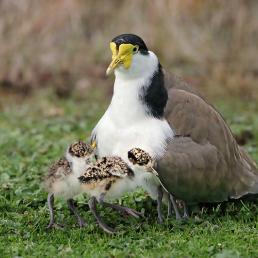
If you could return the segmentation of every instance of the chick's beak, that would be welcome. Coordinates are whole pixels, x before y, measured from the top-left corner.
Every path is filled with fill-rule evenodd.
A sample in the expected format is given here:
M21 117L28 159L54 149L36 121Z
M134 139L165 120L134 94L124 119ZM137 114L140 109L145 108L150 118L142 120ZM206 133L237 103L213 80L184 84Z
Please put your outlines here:
M112 52L112 61L106 71L106 75L107 75L111 74L114 70L116 68L120 65L123 64L124 68L126 69L130 68L132 60L133 51L134 45L130 44L122 44L120 45L118 51L116 45L114 42L111 42L110 44L110 48Z

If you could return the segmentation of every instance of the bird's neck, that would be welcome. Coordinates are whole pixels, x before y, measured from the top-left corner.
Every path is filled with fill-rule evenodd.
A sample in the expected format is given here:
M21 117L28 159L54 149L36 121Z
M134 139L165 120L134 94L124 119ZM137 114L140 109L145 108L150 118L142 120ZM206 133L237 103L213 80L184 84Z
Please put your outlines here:
M127 78L123 75L117 72L114 87L114 92L110 108L117 111L122 115L130 116L131 114L136 120L138 116L141 119L148 116L158 118L162 118L164 114L164 110L167 102L167 91L164 84L164 75L161 66L158 61L155 65L150 66L149 72L144 73L142 77Z

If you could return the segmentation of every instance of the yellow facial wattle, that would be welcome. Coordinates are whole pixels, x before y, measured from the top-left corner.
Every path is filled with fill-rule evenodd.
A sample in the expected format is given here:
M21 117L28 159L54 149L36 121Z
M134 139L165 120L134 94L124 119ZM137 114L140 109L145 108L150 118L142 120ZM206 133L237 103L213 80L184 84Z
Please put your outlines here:
M120 44L119 48L117 50L116 44L113 42L110 43L110 48L112 52L112 61L109 66L106 72L107 76L108 75L118 66L121 65L123 65L125 69L129 69L131 65L132 61L132 57L135 52L135 50L138 50L138 46L135 46L129 43L127 44Z

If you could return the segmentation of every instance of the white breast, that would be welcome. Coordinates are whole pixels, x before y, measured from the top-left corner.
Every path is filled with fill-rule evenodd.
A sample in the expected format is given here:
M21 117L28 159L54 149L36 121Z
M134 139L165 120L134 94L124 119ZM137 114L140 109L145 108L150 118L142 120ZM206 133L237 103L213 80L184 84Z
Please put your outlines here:
M127 154L130 149L137 147L147 151L153 158L157 159L163 156L165 150L167 141L173 137L174 133L165 119L157 119L146 114L144 105L140 102L135 92L130 92L126 90L125 92L128 92L127 96L121 97L122 93L113 97L111 104L106 112L99 122L94 130L94 134L96 135L98 156L107 156L118 155L128 162ZM157 188L159 184L157 181L155 176L150 173L146 173L136 177L135 180L135 186L141 186L150 194L153 199L157 199ZM134 86L128 85L132 90Z
M134 121L126 119L127 115L126 114L119 116L114 117L110 115L108 111L100 121L95 130L96 136L97 134L98 153L100 156L113 155L118 155L127 160L127 152L131 149L136 147L141 148L146 151L152 156L158 158L162 156L164 152L166 146L166 142L168 139L173 137L173 133L170 127L166 121L153 118L143 118L139 121Z
M136 56L130 71L125 71L123 67L116 70L116 78L114 86L114 92L111 103L109 107L92 132L96 136L97 146L97 151L99 156L107 156L118 155L128 162L127 154L130 149L137 147L147 151L152 157L157 159L161 157L164 153L167 141L174 137L174 133L165 119L158 119L151 116L146 112L147 108L140 98L140 92L149 85L154 73L158 68L158 61L156 56L151 52L146 56ZM135 179L135 184L143 186L153 197L157 195L156 191L158 183L154 180L152 175L149 173Z
M146 107L139 98L139 93L144 87L148 86L153 74L158 66L158 61L155 55L151 51L147 61L140 59L146 57L138 57L137 63L146 62L140 65L146 68L145 72L141 71L142 76L138 77L127 75L118 69L116 72L116 78L114 86L114 92L110 106L98 123L93 132L96 136L98 152L99 156L112 155L118 155L127 160L127 153L131 148L138 147L143 149L149 153L149 154L158 158L163 155L165 145L167 140L173 137L174 134L166 120L162 119L158 119L147 115Z

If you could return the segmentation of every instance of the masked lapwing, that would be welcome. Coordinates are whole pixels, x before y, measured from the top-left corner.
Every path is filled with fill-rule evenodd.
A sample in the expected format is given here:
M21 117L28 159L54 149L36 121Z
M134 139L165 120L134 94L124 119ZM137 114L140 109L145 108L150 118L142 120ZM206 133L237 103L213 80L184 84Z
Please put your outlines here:
M219 201L229 198L237 198L249 193L258 192L257 185L257 169L255 164L247 154L237 144L228 126L219 113L193 90L190 86L176 78L165 73L156 55L149 50L141 38L132 34L122 34L111 41L110 46L112 53L112 61L107 70L107 75L114 71L115 77L114 90L111 102L107 110L94 129L92 135L92 139L97 145L97 151L100 156L111 155L117 155L126 159L127 150L136 146L146 151L157 160L163 157L159 165L158 172L164 182L168 182L165 188L180 198L187 200L195 190L196 200ZM158 198L157 194L152 192L153 186L145 189ZM198 187L189 187L196 179ZM174 135L187 136L187 139L180 139ZM179 159L172 158L171 153L176 153ZM204 187L204 191L200 194L200 186ZM170 144L168 150L165 148ZM189 154L189 149L193 151Z

